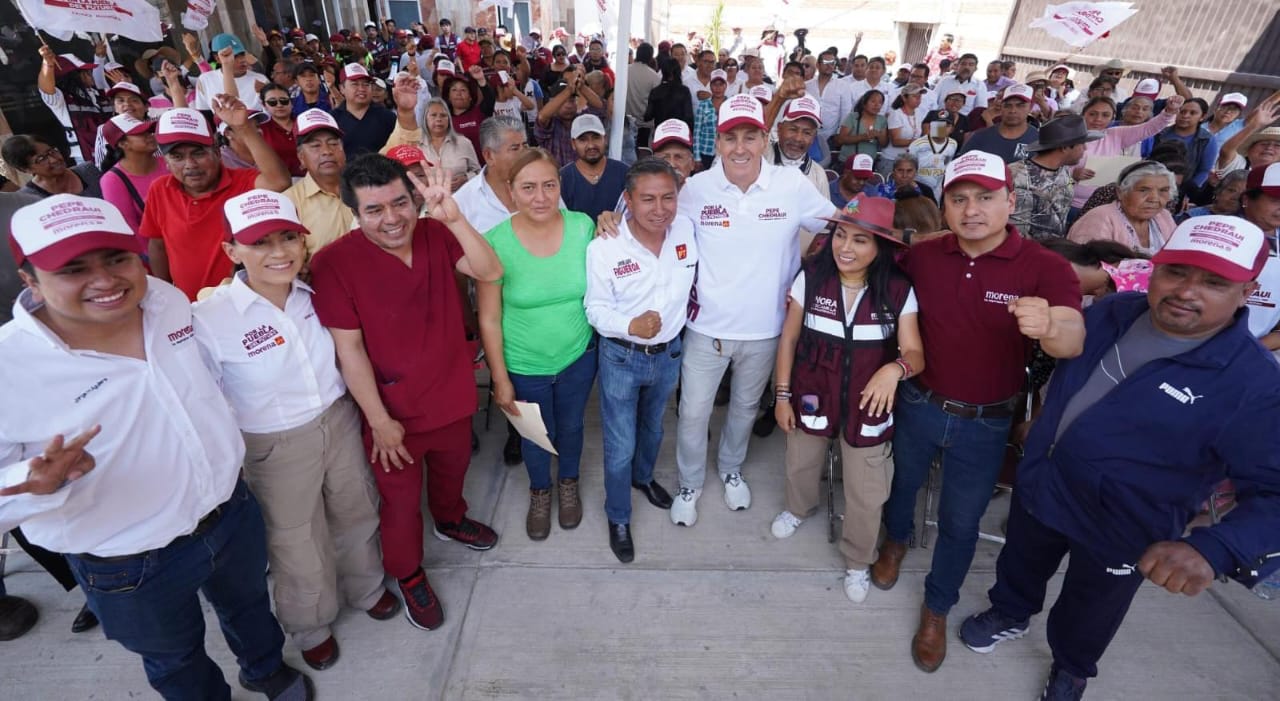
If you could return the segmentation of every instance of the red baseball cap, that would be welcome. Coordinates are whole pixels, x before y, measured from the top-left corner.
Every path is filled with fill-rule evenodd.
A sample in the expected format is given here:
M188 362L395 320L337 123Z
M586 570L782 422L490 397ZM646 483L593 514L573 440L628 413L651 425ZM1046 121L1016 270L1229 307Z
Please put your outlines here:
M58 193L16 210L10 222L10 246L16 263L20 265L28 260L38 269L50 271L57 270L75 258L88 252L101 249L121 250L142 254L145 247L116 207L105 200Z
M874 172L874 162L872 156L865 154L854 154L848 158L845 164L845 170L852 172L858 177L866 179L871 177Z
M141 134L156 129L156 121L141 121L127 114L121 114L115 116L103 125L102 130L104 140L110 146L115 147L125 136Z
M351 80L362 80L371 81L372 77L364 67L356 63L349 63L344 66L339 73L339 82L345 82Z
M163 113L158 121L157 130L157 142L162 146L184 143L194 143L206 146L213 146L213 138L209 126L204 117L199 111L191 108L174 108Z
M308 234L308 230L301 223L295 205L283 194L263 189L253 189L229 199L223 205L227 239L248 245L255 243L271 233L281 231L291 231Z
M1262 230L1251 222L1235 216L1208 215L1189 218L1176 228L1165 245L1151 258L1154 265L1188 265L1201 268L1234 282L1247 282L1257 278L1269 256L1270 250Z
M417 146L409 144L402 144L388 150L386 156L400 163L407 168L407 167L416 163L422 163L427 167L434 166L426 157L423 151Z

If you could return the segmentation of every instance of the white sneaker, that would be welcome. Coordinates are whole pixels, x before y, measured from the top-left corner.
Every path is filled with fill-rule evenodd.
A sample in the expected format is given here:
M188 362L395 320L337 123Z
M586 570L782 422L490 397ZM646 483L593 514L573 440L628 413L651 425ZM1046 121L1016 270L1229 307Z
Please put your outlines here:
M785 510L776 516L772 523L771 530L774 537L781 539L790 537L803 522L803 520L787 510Z
M690 489L681 487L669 510L670 517L673 524L691 527L697 522L697 502L701 494L702 489Z
M856 570L848 569L843 582L846 595L853 603L861 603L865 601L869 591L870 577L868 569Z
M724 476L725 494L724 493L725 502L728 508L735 511L748 509L751 503L751 493L749 487L738 471Z

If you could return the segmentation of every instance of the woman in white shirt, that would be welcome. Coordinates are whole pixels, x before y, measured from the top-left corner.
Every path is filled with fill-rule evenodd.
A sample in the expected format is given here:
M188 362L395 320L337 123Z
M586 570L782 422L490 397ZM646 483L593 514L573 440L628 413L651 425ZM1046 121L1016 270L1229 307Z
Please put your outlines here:
M296 278L306 258L303 227L292 202L279 193L256 189L228 200L223 207L231 239L222 245L228 257L244 268L226 285L193 307L195 336L233 410L245 442L244 476L263 510L277 616L311 668L324 669L338 661L339 649L330 629L343 602L383 621L399 611L399 601L385 589L378 537L378 499L362 442L359 413L338 371L333 340L313 311L310 287Z
M924 112L921 108L923 89L917 85L910 83L903 87L898 97L894 100L891 111L887 117L887 125L889 132L889 143L881 150L876 166L876 171L886 178L891 171L898 156L906 152L914 140L922 136Z
M431 163L443 168L451 176L451 189L455 191L470 178L480 172L480 165L473 145L469 140L459 135L453 128L450 110L442 98L432 98L426 105L424 123L425 127L420 145L425 155Z

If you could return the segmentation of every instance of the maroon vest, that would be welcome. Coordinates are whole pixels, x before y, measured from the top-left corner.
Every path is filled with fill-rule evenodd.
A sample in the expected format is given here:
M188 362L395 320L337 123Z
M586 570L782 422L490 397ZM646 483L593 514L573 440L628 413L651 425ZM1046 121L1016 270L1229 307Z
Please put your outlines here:
M879 445L889 440L893 433L892 414L870 417L858 408L861 393L875 372L898 357L897 320L910 292L910 282L899 276L892 277L888 290L887 310L873 309L869 293L862 295L851 324L847 326L843 291L836 275L815 289L811 264L805 264L806 279L804 324L798 341L791 377L792 404L798 428L812 435L832 437L842 425L844 440L855 448ZM817 409L809 412L804 407L806 395L817 398Z

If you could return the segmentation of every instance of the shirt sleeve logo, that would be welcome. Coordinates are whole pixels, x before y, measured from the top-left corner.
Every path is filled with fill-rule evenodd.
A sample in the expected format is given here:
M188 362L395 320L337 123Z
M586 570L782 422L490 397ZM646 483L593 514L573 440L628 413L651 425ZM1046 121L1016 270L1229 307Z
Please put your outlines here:
M172 345L176 346L193 338L193 325L189 325L168 334L167 338Z

